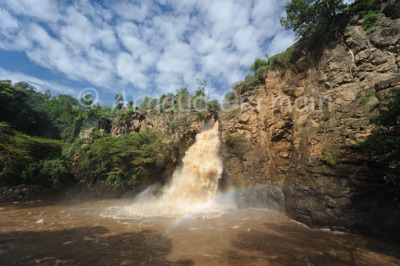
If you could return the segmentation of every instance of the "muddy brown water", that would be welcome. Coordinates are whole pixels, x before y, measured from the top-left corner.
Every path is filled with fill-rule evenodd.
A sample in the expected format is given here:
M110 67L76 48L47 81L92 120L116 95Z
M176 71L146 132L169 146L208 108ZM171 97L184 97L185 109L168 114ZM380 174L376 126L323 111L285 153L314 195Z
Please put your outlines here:
M60 203L32 202L28 203L16 203L0 206L0 265L180 265L400 265L400 248L396 245L385 244L365 236L311 229L290 219L280 212L263 209L241 209L229 208L220 211L182 215L146 216L137 215L133 212L127 211L132 204L132 200L97 200L91 201Z

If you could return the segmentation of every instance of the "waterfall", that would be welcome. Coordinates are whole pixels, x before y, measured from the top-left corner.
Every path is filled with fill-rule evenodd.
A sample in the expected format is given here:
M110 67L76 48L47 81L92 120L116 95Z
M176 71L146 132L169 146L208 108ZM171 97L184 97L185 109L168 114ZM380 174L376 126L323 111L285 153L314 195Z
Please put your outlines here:
M196 137L196 141L187 151L182 161L182 165L176 169L169 184L165 186L156 197L153 192L156 188L155 186L149 186L146 190L136 197L134 205L129 207L129 211L139 215L164 215L180 213L189 213L199 211L216 210L218 204L214 201L217 196L219 179L221 178L223 167L221 158L219 154L221 143L218 128L218 122L212 125L204 126L202 131Z
M221 159L219 155L220 145L220 138L218 132L218 123L215 123L211 128L204 130L196 136L196 141L188 150L182 160L183 164L182 168L176 169L173 175L171 183L165 190L161 200L163 200L180 204L184 203L195 204L207 202L215 198L217 193L218 182L221 177L223 167Z

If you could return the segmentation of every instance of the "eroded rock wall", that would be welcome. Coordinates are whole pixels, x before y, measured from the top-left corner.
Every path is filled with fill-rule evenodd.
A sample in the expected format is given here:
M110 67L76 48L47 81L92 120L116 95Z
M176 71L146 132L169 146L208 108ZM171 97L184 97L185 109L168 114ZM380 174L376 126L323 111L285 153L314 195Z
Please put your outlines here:
M400 28L400 19L387 17L379 13L378 26L369 36L364 29L362 20L354 18L346 28L341 38L318 51L305 53L289 71L268 71L265 84L241 95L242 104L237 111L221 115L222 135L225 145L223 152L224 164L224 179L233 186L242 191L238 199L243 205L256 206L263 202L278 209L284 209L289 216L309 225L378 235L399 233L400 215L398 204L390 196L390 190L383 180L383 174L372 160L360 152L355 145L371 133L373 126L368 123L368 119L378 112L377 106L382 102L392 89L400 88L400 30L387 34L386 28ZM244 139L238 152L229 143L232 136L240 136Z

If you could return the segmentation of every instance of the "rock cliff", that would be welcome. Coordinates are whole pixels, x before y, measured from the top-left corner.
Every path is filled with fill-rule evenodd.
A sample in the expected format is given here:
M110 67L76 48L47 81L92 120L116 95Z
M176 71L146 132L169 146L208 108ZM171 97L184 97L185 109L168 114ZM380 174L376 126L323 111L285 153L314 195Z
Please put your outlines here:
M226 145L223 149L224 167L224 179L240 191L238 195L239 206L266 206L283 210L291 217L312 226L387 236L399 235L400 213L398 204L390 198L390 190L384 182L382 174L372 160L357 150L356 144L370 134L372 127L368 122L368 118L377 113L379 105L392 89L400 88L400 20L398 14L391 12L391 17L379 14L376 28L370 35L363 29L363 21L357 17L353 18L338 40L311 52L305 52L290 70L282 71L268 71L265 77L265 85L240 94L241 106L235 111L221 116L222 137ZM240 147L235 150L235 145Z

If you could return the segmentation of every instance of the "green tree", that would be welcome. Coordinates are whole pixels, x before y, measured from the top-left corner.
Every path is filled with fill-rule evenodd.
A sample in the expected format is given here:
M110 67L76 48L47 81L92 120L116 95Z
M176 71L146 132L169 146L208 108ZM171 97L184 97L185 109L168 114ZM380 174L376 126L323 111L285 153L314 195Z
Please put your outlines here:
M218 101L219 100L214 99L214 100L208 102L208 104L212 109L216 111L220 111L221 109L220 105Z
M400 90L392 91L392 98L390 102L386 104L378 116L372 118L371 122L378 126L367 139L363 145L366 150L372 154L376 161L382 164L386 173L383 179L393 187L397 197L400 197Z
M94 101L95 97L90 93L86 93L79 101L84 110L85 111L91 110L90 109L94 103Z
M8 80L0 80L0 84L5 85L11 86L12 85L12 81L7 79Z
M48 99L46 95L36 91L33 86L20 83L19 87L23 87L24 89L12 86L11 82L4 81L6 82L0 82L0 120L8 123L13 126L16 130L33 135L38 136L52 138L57 138L59 134L57 129L51 120L46 109L46 103Z
M207 95L205 93L205 89L207 85L207 80L205 79L202 80L198 78L196 80L198 83L197 90L195 92L195 96L203 96Z
M115 99L115 105L117 110L121 110L124 104L124 99L122 94L120 93L121 94L116 94Z
M155 99L151 97L145 97L142 101L142 102L139 107L142 112L146 111L146 110L154 108L157 102L157 99Z
M181 88L179 91L178 89L176 94L178 102L178 103L183 109L187 109L189 104L190 96L190 94L187 88Z
M30 91L31 92L36 91L36 88L28 83L26 82L18 82L14 84L14 87L19 88L26 91Z
M62 154L62 149L65 145L65 143L56 140L52 140L29 136L12 129L10 125L4 122L0 122L0 184L5 185L17 185L23 183L29 183L47 185L51 185L55 180L51 181L51 175L47 175L43 180L39 174L42 165L48 165L47 169L51 168L46 160L56 160L61 158ZM65 164L65 168L63 176L54 176L55 179L60 178L59 181L66 180L68 170Z
M187 88L182 88L178 90L177 90L176 94L179 95L189 95L189 92Z
M96 139L88 145L79 147L77 151L80 161L76 161L75 170L78 179L90 183L101 182L110 187L117 188L123 188L132 187L142 180L157 175L162 168L163 160L169 157L165 155L163 139L165 136L156 131L147 131L134 134L127 134L123 135L119 138L114 138L108 135Z
M281 25L285 27L285 29L290 29L294 31L299 39L303 37L310 38L316 34L320 35L328 31L335 24L337 17L346 7L343 0L292 0L286 4L286 17L281 17Z
M58 129L59 133L58 137L65 141L70 142L74 141L75 133L75 128L74 121L79 115L83 110L79 104L78 100L68 95L57 95L45 102L45 107L48 114L50 118L53 123Z

